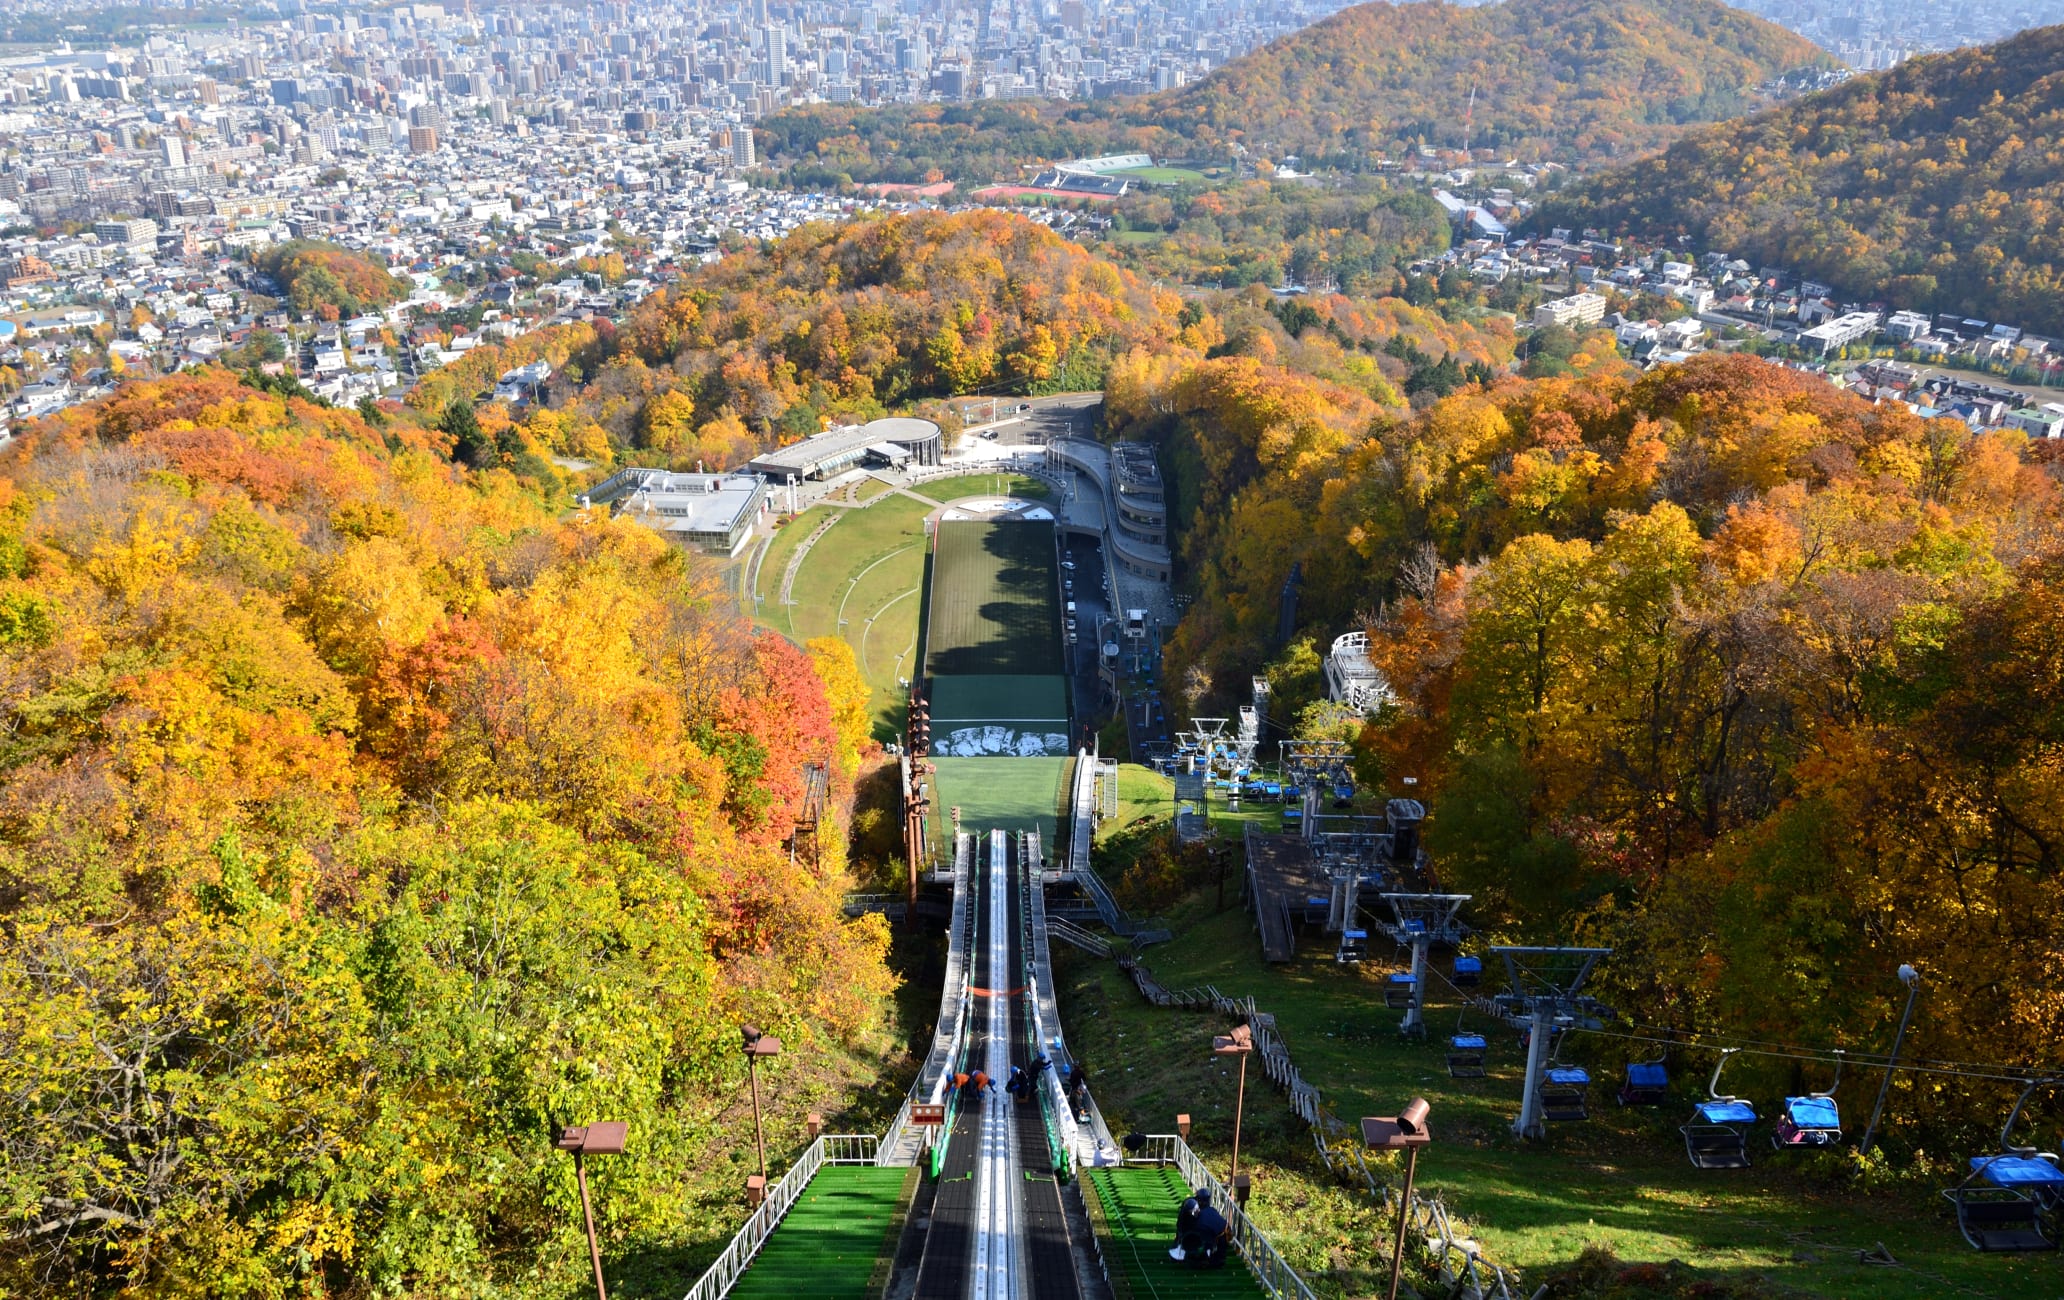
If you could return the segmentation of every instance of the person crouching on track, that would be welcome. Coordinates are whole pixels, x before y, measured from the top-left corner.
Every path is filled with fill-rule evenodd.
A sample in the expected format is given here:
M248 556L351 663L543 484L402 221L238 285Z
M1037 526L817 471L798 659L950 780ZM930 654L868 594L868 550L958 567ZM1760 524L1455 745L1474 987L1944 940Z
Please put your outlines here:
M1212 1206L1209 1188L1199 1187L1179 1208L1176 1225L1177 1244L1168 1252L1172 1260L1200 1268L1215 1268L1223 1264L1230 1227L1222 1215Z
M1033 1095L1030 1080L1022 1066L1013 1065L1004 1091L1021 1104L1026 1101Z
M967 1078L968 1100L979 1102L984 1092L994 1092L996 1087L985 1071L977 1070Z

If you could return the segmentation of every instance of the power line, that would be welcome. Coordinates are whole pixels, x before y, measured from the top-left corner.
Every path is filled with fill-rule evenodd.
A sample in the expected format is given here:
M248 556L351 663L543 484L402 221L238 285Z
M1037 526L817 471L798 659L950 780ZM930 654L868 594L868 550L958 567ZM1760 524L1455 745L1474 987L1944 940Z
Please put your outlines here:
M1661 1046L1703 1050L1732 1049L1742 1054L1867 1069L1886 1069L1895 1064L1888 1054L1845 1051L1838 1060L1832 1049L1817 1049L1765 1040L1737 1039L1636 1024L1629 1028L1656 1031L1643 1033L1570 1025L1566 1030ZM1896 1064L1899 1071L2022 1085L2051 1076L2064 1077L2064 1066L2026 1066L1992 1063L1946 1062L1921 1058L1901 1057ZM1462 1002L1509 1024L1509 1017L1488 999L1471 996L1452 983L1445 974L1429 966L1428 973L1450 989Z

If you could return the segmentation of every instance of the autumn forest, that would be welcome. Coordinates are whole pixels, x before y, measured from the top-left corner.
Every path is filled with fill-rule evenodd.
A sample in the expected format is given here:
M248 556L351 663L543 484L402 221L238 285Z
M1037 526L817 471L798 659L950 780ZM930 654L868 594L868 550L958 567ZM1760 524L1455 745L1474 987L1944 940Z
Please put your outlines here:
M937 930L847 912L849 894L910 888L869 677L846 639L786 637L755 621L750 563L685 548L582 495L620 467L726 470L834 425L912 413L962 432L964 399L1075 395L1081 435L1147 443L1167 480L1175 602L1156 684L1174 718L1230 715L1264 678L1285 734L1342 743L1365 795L1424 798L1428 860L1488 941L1610 946L1593 991L1669 1031L1874 1052L1902 1021L1901 963L1928 982L1912 1056L2018 1073L2056 1069L2064 1009L2064 465L2055 443L1862 396L1726 338L1694 356L1630 362L1607 325L1532 325L1540 285L1472 275L1448 209L1375 163L1468 129L1480 148L1553 153L1583 172L1532 218L1771 261L1885 304L1966 311L2058 331L2061 27L1770 103L1772 79L1829 61L1805 40L1721 4L1512 0L1501 6L1361 5L1175 91L1113 102L797 106L758 122L786 184L1009 179L1032 162L1115 149L1208 153L1232 175L1135 193L1071 227L992 208L864 214L667 268L639 301L532 322L354 408L317 399L260 340L18 424L0 450L0 1297L571 1297L589 1286L580 1190L552 1135L605 1110L637 1132L640 1155L593 1171L617 1294L680 1295L739 1224L755 1126L738 1026L760 1025L790 1045L769 1121L791 1140L815 1112L873 1133L895 1112L929 1031ZM1786 1182L1763 1214L1889 1187L1916 1198L1998 1133L2003 1077L1971 1084L1904 1077L1882 1147ZM414 287L371 254L297 240L249 257L299 329L395 307ZM1117 893L1173 907L1205 896L1207 859L1172 847L1111 864ZM1346 631L1363 631L1392 696L1363 714L1327 702L1320 657ZM1314 1244L1334 1294L1366 1294L1367 1246ZM1741 1065L1738 1083L1782 1098L1803 1076L1776 1058ZM1275 185L1253 163L1292 156L1331 173L1313 185ZM504 371L549 362L531 401L495 400ZM1751 1294L1599 1288L1592 1296Z

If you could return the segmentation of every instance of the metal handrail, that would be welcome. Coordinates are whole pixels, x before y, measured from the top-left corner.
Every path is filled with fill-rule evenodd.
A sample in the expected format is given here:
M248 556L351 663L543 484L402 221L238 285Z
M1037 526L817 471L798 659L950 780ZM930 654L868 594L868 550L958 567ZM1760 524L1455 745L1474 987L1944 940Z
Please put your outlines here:
M824 1135L815 1140L796 1163L776 1182L723 1251L686 1294L683 1300L721 1300L734 1286L815 1175L825 1164L874 1164L880 1140L873 1135Z
M1126 1164L1164 1165L1173 1162L1189 1187L1209 1189L1232 1230L1232 1241L1257 1281L1272 1297L1315 1300L1314 1292L1247 1215L1228 1190L1203 1163L1180 1136L1169 1134L1148 1135L1141 1154L1127 1158Z

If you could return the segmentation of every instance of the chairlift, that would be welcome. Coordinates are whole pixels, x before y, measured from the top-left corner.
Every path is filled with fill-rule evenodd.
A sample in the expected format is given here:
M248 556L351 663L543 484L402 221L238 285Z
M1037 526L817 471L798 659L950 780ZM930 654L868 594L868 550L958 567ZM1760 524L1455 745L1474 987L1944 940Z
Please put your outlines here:
M1559 1059L1560 1051L1567 1038L1567 1034L1555 1034L1553 1038L1553 1051L1543 1067L1538 1089L1541 1106L1541 1119L1550 1122L1579 1122L1588 1120L1588 1089L1592 1080L1587 1070L1580 1066L1562 1063Z
M1472 956L1457 955L1453 960L1451 983L1458 988L1476 987L1481 984L1483 969L1482 959Z
M1342 964L1359 964L1366 956L1367 931L1358 929L1345 929L1342 933L1340 946L1336 954L1336 961Z
M1390 975L1387 980L1384 991L1385 1006L1392 1009L1408 1009L1412 1004L1416 981L1410 973L1398 972Z
M1622 1084L1617 1094L1619 1104L1623 1107L1656 1105L1664 1102L1669 1082L1666 1066L1667 1055L1667 1051L1650 1061L1630 1062L1627 1066Z
M1446 1060L1449 1076L1458 1079L1486 1077L1485 1060L1488 1040L1481 1033L1458 1033L1450 1037Z
M1750 1164L1747 1152L1747 1131L1759 1119L1754 1106L1745 1099L1720 1093L1717 1087L1724 1069L1737 1047L1722 1050L1709 1084L1709 1099L1697 1105L1690 1120L1679 1128L1685 1138L1687 1153L1694 1168L1703 1169L1747 1168Z
M1488 1047L1487 1038L1481 1033L1465 1032L1463 1022L1467 1007L1458 1012L1455 1031L1449 1040L1446 1061L1450 1077L1460 1079L1486 1077L1485 1058Z
M2012 1131L2035 1090L2064 1083L2064 1078L2030 1079L2010 1113L2001 1131L2000 1153L1970 1157L1968 1175L1956 1186L1942 1193L1954 1205L1960 1231L1974 1249L1990 1253L2058 1250L2060 1238L2059 1212L2064 1210L2064 1171L2056 1154L2013 1143Z
M1829 1148L1839 1144L1842 1137L1840 1114L1834 1095L1841 1077L1844 1053L1836 1048L1835 1078L1825 1091L1785 1097L1785 1112L1776 1123L1772 1136L1773 1146L1779 1149L1787 1147Z

